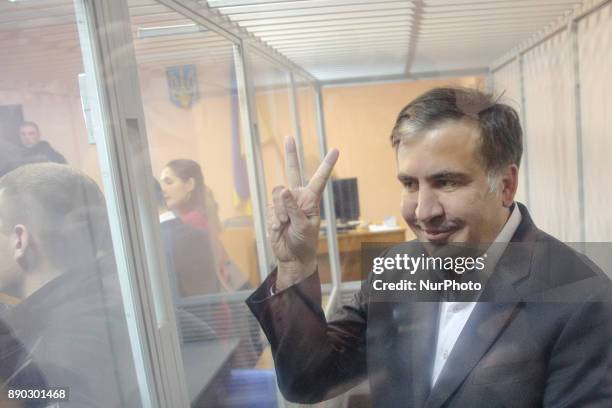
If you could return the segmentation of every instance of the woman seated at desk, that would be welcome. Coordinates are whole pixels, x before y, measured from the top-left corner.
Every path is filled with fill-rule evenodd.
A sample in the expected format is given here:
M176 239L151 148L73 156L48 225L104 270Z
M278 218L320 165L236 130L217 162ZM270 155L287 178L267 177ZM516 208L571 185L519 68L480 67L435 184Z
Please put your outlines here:
M174 212L186 226L205 232L212 249L209 263L215 271L218 278L220 292L232 292L251 287L246 278L230 258L220 239L222 229L217 212L218 208L210 190L206 188L200 166L194 160L178 159L169 162L161 173L160 182L164 200L168 209ZM254 319L247 320L249 324L245 332L243 324L233 324L244 319L241 315L248 313L246 306L241 300L238 307L230 307L224 296L216 302L202 304L198 317L207 322L221 339L237 338L240 342L234 354L232 367L245 367L252 366L260 353L259 329ZM195 277L199 282L182 282L177 270L177 280L184 296L203 294L200 283L200 293L195 293L199 283L210 281L207 277ZM212 283L208 283L205 293L211 293Z
M188 159L177 159L169 162L161 172L161 186L168 209L175 212L186 225L206 230L211 239L214 252L215 261L218 266L216 270L223 290L229 292L244 289L248 286L248 280L229 257L227 252L220 239L221 227L217 212L217 205L209 189L205 186L203 174L198 163Z

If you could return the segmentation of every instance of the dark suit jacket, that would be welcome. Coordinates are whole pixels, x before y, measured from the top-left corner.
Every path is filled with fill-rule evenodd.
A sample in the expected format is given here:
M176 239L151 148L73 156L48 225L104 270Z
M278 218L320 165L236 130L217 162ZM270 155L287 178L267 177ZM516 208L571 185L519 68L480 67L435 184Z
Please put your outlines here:
M20 340L16 338L11 328L5 324L0 313L0 406L7 402L7 392L12 389L15 390L19 389L36 388L41 389L47 386L47 382L44 375ZM24 402L23 407L42 407L48 404L41 400Z
M66 272L46 284L1 317L14 337L19 340L44 377L48 386L69 387L69 401L60 403L60 407L81 407L128 408L141 406L127 325L114 260L104 259L93 265Z
M58 152L46 141L41 141L32 147L24 148L22 155L25 163L43 162L47 161L62 164L66 164L67 162L65 158L62 154Z
M436 299L418 299L409 292L403 293L404 298L385 301L373 297L372 276L365 280L352 302L343 306L327 321L321 308L321 291L317 273L274 296L267 295L277 276L274 272L246 302L257 317L271 344L280 389L288 400L310 403L330 398L344 392L368 377L374 407L612 407L612 318L610 280L599 268L564 244L536 228L524 206L520 205L522 221L488 281L479 300L457 341L433 389L431 383L438 327L439 303ZM390 249L390 255L411 251L407 243Z

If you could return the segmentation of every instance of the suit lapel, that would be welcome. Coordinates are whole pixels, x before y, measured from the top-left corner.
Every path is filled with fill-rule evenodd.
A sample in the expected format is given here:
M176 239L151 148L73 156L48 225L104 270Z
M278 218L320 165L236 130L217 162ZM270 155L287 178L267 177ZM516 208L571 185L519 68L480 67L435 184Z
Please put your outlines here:
M410 298L403 302L396 303L392 312L393 319L396 323L397 331L393 355L398 357L390 361L391 372L394 372L391 388L397 392L397 397L392 405L402 405L414 407L423 407L431 391L431 384L435 350L437 341L438 323L441 297L440 293L433 293L422 291L417 291L410 294ZM427 277L431 280L439 280L438 276L431 274L427 271L420 270L413 276ZM415 253L422 253L426 250L421 249Z
M398 327L399 336L398 353L401 372L405 373L405 367L410 367L409 375L402 375L400 381L410 381L412 385L412 395L408 395L404 402L410 401L409 406L422 407L428 397L431 390L431 377L433 365L432 355L434 356L437 337L439 306L439 302L415 302L408 308L410 315L406 321L411 322L407 325ZM405 384L406 389L410 389L409 384Z
M461 384L489 349L511 319L517 303L500 304L486 303L478 303L457 341L427 401L425 406L429 408L442 406Z
M460 334L454 347L425 405L428 408L436 408L441 406L449 399L487 352L512 319L521 301L521 294L514 288L529 275L533 245L527 242L516 242L513 238L513 242L509 245L499 261L465 326ZM520 227L517 231L522 233L514 235L516 239L523 234ZM434 357L435 349L430 358Z

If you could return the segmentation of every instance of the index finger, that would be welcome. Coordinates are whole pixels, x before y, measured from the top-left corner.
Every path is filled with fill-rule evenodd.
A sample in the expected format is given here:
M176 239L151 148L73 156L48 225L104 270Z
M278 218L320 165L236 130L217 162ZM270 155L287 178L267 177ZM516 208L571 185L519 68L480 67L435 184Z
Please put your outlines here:
M301 187L302 185L301 173L295 141L293 137L285 137L285 164L287 181L290 188L294 188Z
M330 176L334 166L337 161L339 155L339 151L337 149L333 149L327 153L327 154L306 187L310 189L319 197L321 196L327 182Z

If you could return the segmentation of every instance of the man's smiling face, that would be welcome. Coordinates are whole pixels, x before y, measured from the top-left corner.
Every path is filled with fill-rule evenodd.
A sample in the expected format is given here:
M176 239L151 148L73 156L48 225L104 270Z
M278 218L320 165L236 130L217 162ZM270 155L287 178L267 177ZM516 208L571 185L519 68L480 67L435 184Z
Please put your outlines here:
M506 221L501 195L490 191L489 179L480 159L480 137L479 130L475 125L463 120L450 120L420 134L403 139L397 149L398 178L403 186L401 202L402 215L418 239L429 247L434 248L451 243L492 243Z

